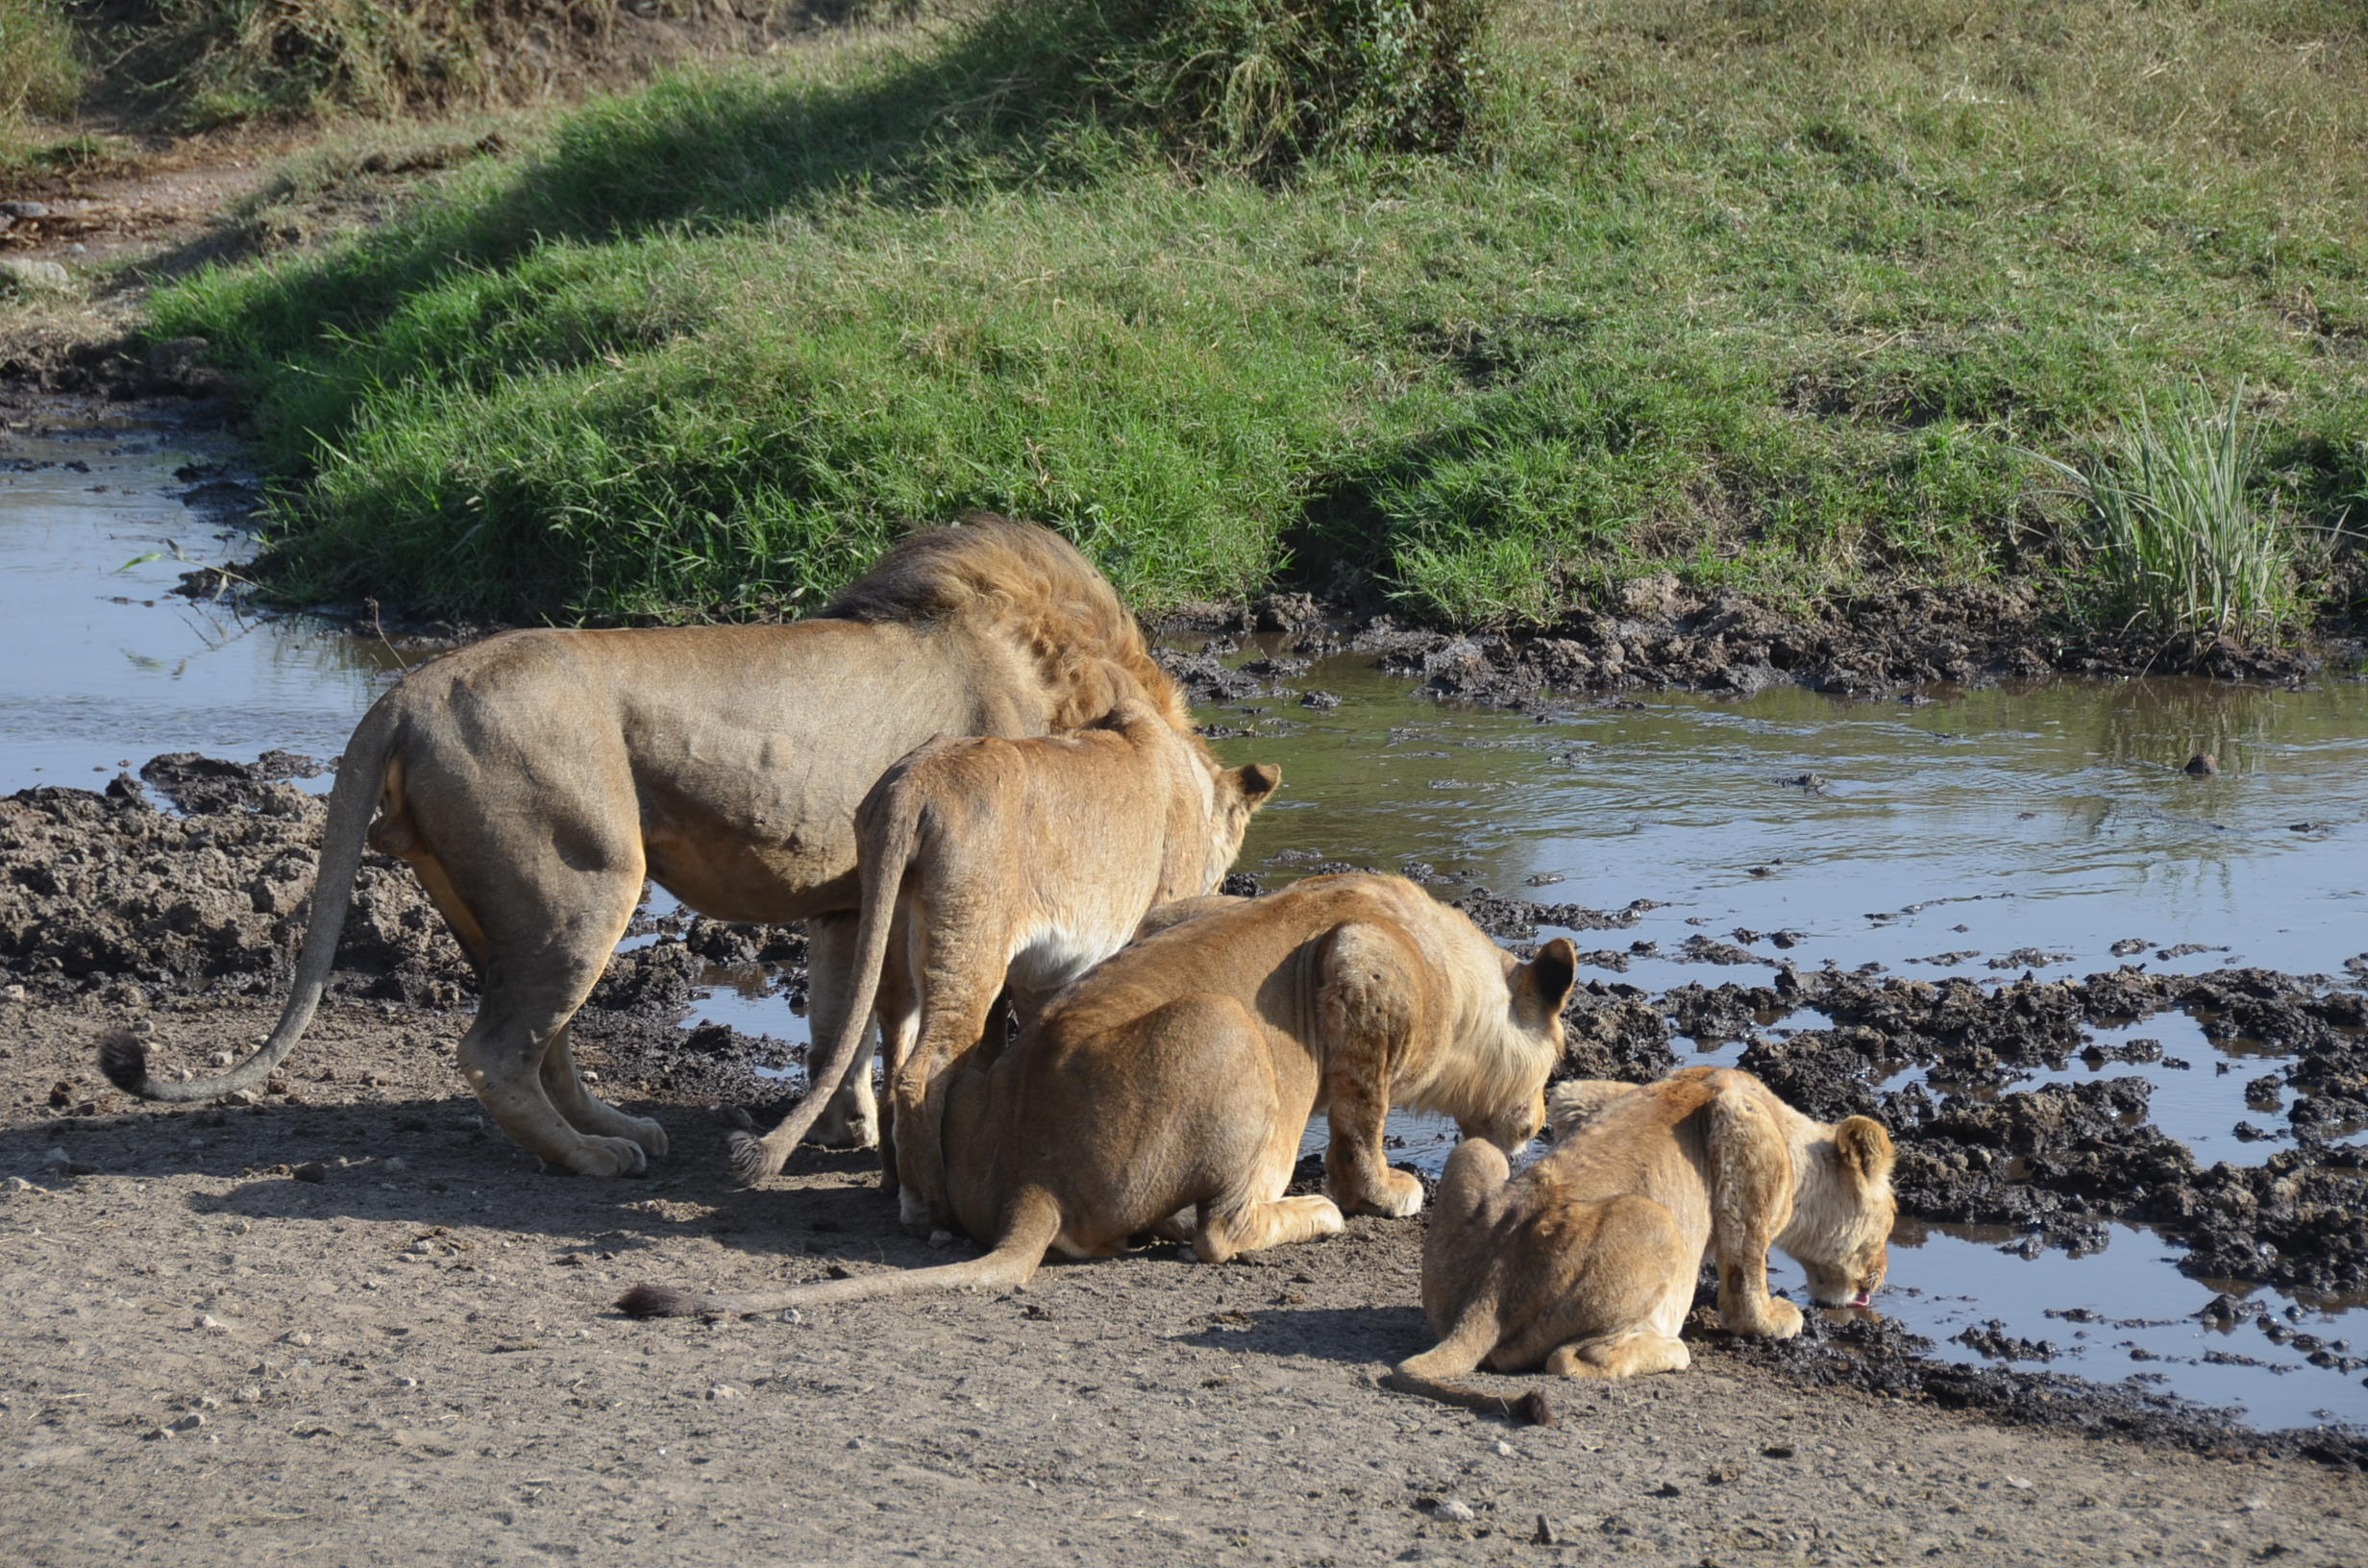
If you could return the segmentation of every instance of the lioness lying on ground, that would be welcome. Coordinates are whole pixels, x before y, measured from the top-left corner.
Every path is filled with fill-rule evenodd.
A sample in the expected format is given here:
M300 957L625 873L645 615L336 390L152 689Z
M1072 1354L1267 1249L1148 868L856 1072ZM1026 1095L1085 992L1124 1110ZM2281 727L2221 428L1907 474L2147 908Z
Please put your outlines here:
M868 1072L859 1051L876 1004L894 1109L881 1136L883 1175L907 1225L924 1230L950 1220L940 1164L945 1086L985 1033L999 992L1008 985L1024 1022L1056 991L1125 944L1152 906L1210 892L1232 863L1251 815L1270 798L1281 776L1273 767L1218 768L1196 738L1177 734L1155 708L1128 694L1098 723L1066 735L1021 740L934 738L900 761L876 785L856 812L861 901L855 958L856 990L838 1034L813 1066L807 1097L767 1137L733 1136L733 1167L748 1182L777 1172L848 1071ZM1114 691L1135 692L1123 670L1109 669Z
M1338 1232L1344 1210L1408 1216L1422 1205L1420 1182L1387 1166L1381 1137L1392 1103L1453 1115L1468 1137L1517 1148L1543 1121L1542 1085L1563 1045L1562 1012L1576 961L1568 942L1551 941L1526 965L1494 945L1465 918L1401 878L1359 874L1315 877L1269 896L1211 909L1123 949L1058 995L1007 1050L981 1047L950 1089L943 1133L949 1196L963 1227L993 1245L986 1257L948 1266L834 1281L757 1295L705 1296L643 1285L619 1302L633 1316L749 1311L1027 1281L1051 1248L1071 1257L1112 1256L1145 1231L1188 1239L1205 1262ZM1320 1108L1330 1123L1326 1196L1284 1197L1307 1118Z
M1446 1383L1480 1366L1510 1372L1538 1367L1566 1377L1614 1378L1687 1367L1690 1356L1679 1337L1706 1252L1717 1264L1720 1322L1731 1333L1787 1338L1801 1332L1801 1310L1767 1292L1766 1252L1774 1244L1802 1264L1818 1306L1864 1305L1884 1279L1893 1213L1891 1142L1879 1123L1860 1115L1829 1127L1793 1111L1746 1071L1698 1067L1642 1086L1592 1081L1557 1085L1550 1103L1557 1146L1513 1181L1503 1153L1487 1142L1466 1141L1448 1161L1426 1238L1422 1274L1423 1310L1441 1344L1397 1365L1389 1385L1468 1408L1548 1419L1540 1395L1512 1404Z
M227 1073L182 1084L151 1075L144 1044L123 1030L106 1037L100 1066L125 1091L168 1102L211 1099L259 1084L292 1050L325 992L363 845L407 861L478 969L483 996L456 1055L462 1074L504 1132L549 1163L589 1175L637 1173L668 1146L658 1123L620 1112L586 1091L573 1057L569 1022L606 967L649 879L709 917L742 922L809 921L812 1021L819 1038L835 1035L846 994L856 898L853 810L886 767L935 733L1025 736L1069 730L1110 709L1109 665L1121 665L1179 733L1192 733L1189 712L1108 583L1060 536L1034 526L982 519L907 537L817 617L795 625L509 632L415 669L370 709L347 745L330 801L307 934L284 1014L265 1045ZM845 1085L828 1129L841 1142L871 1143L876 1115L867 1074Z

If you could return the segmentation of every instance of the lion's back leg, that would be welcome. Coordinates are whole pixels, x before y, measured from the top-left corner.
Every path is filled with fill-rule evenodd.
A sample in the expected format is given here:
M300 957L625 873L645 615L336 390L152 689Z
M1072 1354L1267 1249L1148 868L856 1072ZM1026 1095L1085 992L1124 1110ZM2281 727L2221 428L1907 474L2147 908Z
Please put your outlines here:
M1551 1230L1559 1243L1553 1256L1540 1259L1526 1273L1522 1301L1507 1303L1506 1318L1522 1323L1499 1347L1491 1364L1511 1370L1543 1363L1548 1372L1566 1377L1618 1378L1687 1367L1690 1357L1676 1335L1692 1295L1700 1241L1689 1239L1674 1214L1658 1202L1632 1194L1566 1206ZM1533 1235L1549 1229L1533 1225Z
M903 1226L918 1235L951 1221L943 1154L943 1128L948 1086L969 1068L992 1023L1001 1021L998 1004L1005 990L1006 958L1014 943L1008 920L971 889L965 897L925 896L916 904L914 939L922 954L920 1025L908 1058L898 1065L889 1085L896 1142L893 1180Z
M645 863L629 773L610 772L578 750L580 773L528 782L471 758L407 769L408 811L419 839L406 858L433 860L437 875L422 878L456 928L476 931L484 986L477 1018L456 1048L460 1070L495 1120L512 1138L549 1163L585 1174L637 1173L667 1145L657 1124L628 1116L584 1092L567 1043L567 1025L603 972L638 902ZM534 801L531 823L507 807L518 798ZM552 755L569 754L554 736L542 739Z
M1118 1238L1146 1228L1181 1239L1186 1234L1202 1261L1221 1263L1240 1254L1335 1234L1344 1227L1340 1209L1326 1196L1284 1197L1312 1096L1312 1083L1282 1083L1262 1027L1237 998L1196 992L1172 1000L1140 1019L1116 1050L1093 1053L1094 1076L1060 1088L1073 1116L1091 1105L1115 1100L1141 1127L1122 1158L1100 1169L1091 1189L1071 1179L1072 1213L1094 1215L1093 1229ZM1099 1143L1109 1137L1096 1119L1073 1123L1078 1140ZM1069 1128L1051 1122L1043 1132L1070 1137ZM1189 1231L1176 1220L1180 1210L1193 1213ZM1030 1093L1045 1094L1051 1086L1031 1083Z
M808 919L809 1034L814 1041L826 1042L837 1039L855 988L854 967L858 914L852 910L815 916ZM806 1140L829 1148L870 1148L879 1141L880 1118L873 1078L875 1045L868 1026L853 1062Z
M1393 1063L1404 1060L1411 1046L1418 1004L1409 977L1426 972L1424 960L1401 932L1391 926L1355 920L1332 931L1321 957L1322 979L1317 1001L1331 1139L1326 1153L1327 1188L1343 1211L1406 1217L1419 1212L1424 1197L1419 1180L1389 1167L1383 1144Z
M546 1093L568 1123L586 1135L629 1139L641 1145L651 1158L664 1158L669 1146L663 1128L654 1119L632 1116L587 1091L572 1052L572 1022L562 1026L543 1055L540 1073Z

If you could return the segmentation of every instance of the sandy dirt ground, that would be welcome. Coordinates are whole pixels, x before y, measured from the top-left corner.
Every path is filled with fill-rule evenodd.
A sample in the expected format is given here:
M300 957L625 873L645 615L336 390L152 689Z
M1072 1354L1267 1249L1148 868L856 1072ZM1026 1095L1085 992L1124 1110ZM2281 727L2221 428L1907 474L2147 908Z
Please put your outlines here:
M1744 1563L1948 1560L2368 1563L2368 1480L2312 1461L2067 1435L1797 1381L1702 1340L1692 1371L1606 1388L1552 1387L1558 1425L1517 1428L1379 1390L1375 1374L1427 1342L1416 1302L1420 1221L1356 1220L1344 1237L1211 1269L1167 1246L1109 1262L1048 1265L1025 1291L808 1312L802 1321L630 1322L610 1302L636 1280L741 1286L947 1259L899 1231L863 1157L811 1152L762 1191L728 1183L713 1112L608 1090L668 1125L676 1153L647 1181L556 1178L485 1124L450 1065L461 1015L352 1001L324 1010L275 1093L252 1107L128 1107L92 1066L95 1038L121 1002L0 1003L0 1523L12 1562L536 1563L555 1560L1336 1563L1445 1561ZM158 1050L189 1058L245 1047L271 1024L272 1002L185 996L140 1013Z

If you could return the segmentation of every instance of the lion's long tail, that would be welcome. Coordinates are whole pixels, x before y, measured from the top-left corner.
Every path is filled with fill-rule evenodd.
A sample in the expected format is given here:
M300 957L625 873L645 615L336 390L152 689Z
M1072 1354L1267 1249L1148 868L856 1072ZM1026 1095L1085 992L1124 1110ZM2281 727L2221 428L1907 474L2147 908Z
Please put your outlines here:
M967 1287L1007 1288L1027 1283L1061 1229L1061 1212L1054 1196L1039 1188L1024 1192L1007 1213L1002 1234L995 1248L978 1259L951 1264L821 1282L777 1291L751 1294L700 1294L646 1284L633 1286L617 1302L619 1310L633 1317L765 1314L789 1309L920 1295Z
M860 914L853 963L854 989L836 1036L819 1064L809 1057L808 1090L800 1102L771 1132L760 1138L742 1132L729 1136L729 1155L736 1177L749 1184L778 1173L831 1100L853 1065L876 1005L900 886L918 838L921 791L905 788L901 775L885 790L875 841L859 845ZM859 810L858 822L868 825L873 813Z
M1494 1310L1476 1306L1467 1311L1454 1332L1432 1350L1405 1360L1379 1381L1388 1388L1483 1413L1541 1426L1554 1425L1555 1417L1542 1391L1534 1388L1513 1399L1483 1393L1451 1381L1474 1371L1497 1339Z
M142 1098L172 1103L212 1099L255 1086L279 1067L304 1034L327 987L364 847L365 837L382 788L399 719L395 704L382 700L363 718L344 751L330 799L307 930L290 992L274 1032L259 1049L223 1074L182 1082L160 1081L150 1074L144 1043L123 1029L110 1030L100 1047L100 1068L116 1087Z

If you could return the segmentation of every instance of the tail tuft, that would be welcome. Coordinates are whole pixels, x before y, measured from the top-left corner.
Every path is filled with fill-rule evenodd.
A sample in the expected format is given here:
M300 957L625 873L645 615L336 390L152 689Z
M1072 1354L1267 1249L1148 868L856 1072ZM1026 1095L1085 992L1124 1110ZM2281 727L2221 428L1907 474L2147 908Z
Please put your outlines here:
M149 1075L147 1052L143 1043L126 1029L117 1028L109 1031L102 1040L99 1052L99 1066L105 1076L119 1089L129 1093L140 1094Z
M743 1184L752 1186L778 1172L782 1162L777 1162L763 1139L744 1131L735 1131L728 1135L728 1143L729 1160L735 1178Z
M642 1284L630 1287L617 1302L618 1309L633 1318L698 1316L706 1311L703 1297L670 1287Z
M1512 1403L1512 1413L1526 1424L1542 1427L1551 1427L1557 1423L1551 1408L1541 1390L1531 1389Z

